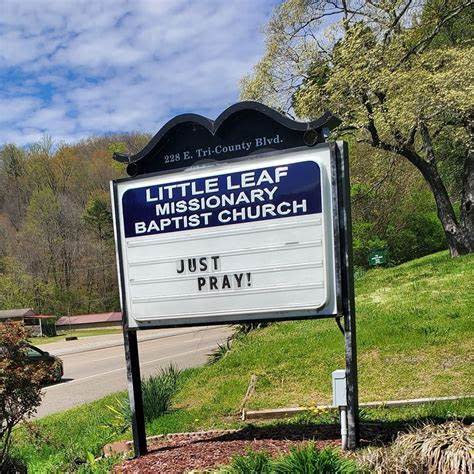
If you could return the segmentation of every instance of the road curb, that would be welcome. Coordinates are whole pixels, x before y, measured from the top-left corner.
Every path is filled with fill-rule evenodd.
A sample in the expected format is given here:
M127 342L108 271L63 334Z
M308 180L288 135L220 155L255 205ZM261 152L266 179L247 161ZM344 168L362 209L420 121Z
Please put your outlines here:
M55 351L51 351L51 355L62 356L76 354L97 350L105 349L114 347L123 346L123 341L117 341L119 342L103 343L93 345L93 344L79 348L74 348L62 350ZM188 331L166 334L162 334L150 336L146 336L139 339L138 343L157 339L161 339L165 338L174 337L187 334L199 332L206 331L213 328L196 328Z

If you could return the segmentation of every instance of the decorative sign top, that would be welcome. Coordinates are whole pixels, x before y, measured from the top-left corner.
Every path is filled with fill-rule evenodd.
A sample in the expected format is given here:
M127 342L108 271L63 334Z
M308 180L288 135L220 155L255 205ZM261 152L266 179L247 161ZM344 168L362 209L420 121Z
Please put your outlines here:
M263 153L276 150L285 150L303 146L312 146L318 143L324 142L330 130L340 123L330 112L311 122L305 123L292 120L257 102L240 102L228 108L214 121L197 114L186 114L175 117L162 127L142 151L134 155L114 154L114 158L118 161L128 163L127 171L130 176L188 167L198 162L219 161Z

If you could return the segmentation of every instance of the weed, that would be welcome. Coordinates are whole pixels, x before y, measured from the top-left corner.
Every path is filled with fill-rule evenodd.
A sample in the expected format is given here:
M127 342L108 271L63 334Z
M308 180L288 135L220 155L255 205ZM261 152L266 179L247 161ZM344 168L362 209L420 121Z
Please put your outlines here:
M267 322L248 322L250 323L246 323L238 324L236 326L236 334L235 332L236 337L243 335L249 334L249 333L258 329L264 328L272 324L273 323Z
M223 358L231 349L231 345L232 339L233 338L229 337L224 344L218 344L216 349L215 349L209 354L208 355L208 365L210 365L214 364Z

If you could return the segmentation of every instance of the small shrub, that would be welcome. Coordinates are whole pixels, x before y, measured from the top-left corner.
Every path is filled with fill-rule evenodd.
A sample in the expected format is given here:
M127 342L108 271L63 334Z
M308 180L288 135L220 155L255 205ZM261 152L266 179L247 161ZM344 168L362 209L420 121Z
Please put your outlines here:
M328 473L335 474L357 473L357 469L356 464L350 460L341 458L334 450L327 448L319 451L313 444L309 444L299 449L292 448L290 454L282 457L273 463L273 473L278 474L324 474Z
M42 382L46 375L46 368L39 364L31 364L27 355L28 346L26 339L26 330L22 324L10 321L0 324L0 472L5 472L6 466L13 462L9 455L12 438L13 428L21 422L34 414L41 401L42 396L41 392Z
M359 472L356 463L353 461L342 458L332 449L328 449L318 450L312 443L300 448L292 448L289 454L284 455L273 461L268 454L263 452L250 452L244 456L239 455L234 457L229 467L220 470L219 472L223 474L349 474Z
M271 458L266 452L259 452L249 451L245 456L239 455L234 456L229 467L225 468L220 471L223 474L269 474L273 472L271 468Z
M142 380L142 392L145 422L150 422L164 414L170 409L172 398L178 388L179 377L182 371L171 365L166 368L161 370L159 374L151 376L149 378ZM120 433L125 431L129 426L131 422L131 412L127 396L122 398L117 398L114 406L108 406L113 415L112 420L106 425L115 433Z
M145 416L145 421L148 422L159 417L170 409L172 397L176 392L178 388L179 375L181 371L170 364L166 369L162 369L158 376L152 376L145 380L142 385Z
M395 474L400 474L408 472L419 473L447 473L466 474L474 472L474 462L472 454L474 450L473 430L472 426L466 426L458 421L435 425L427 425L404 434L399 435L393 444L387 447L367 451L360 459L369 468L378 473L391 472Z

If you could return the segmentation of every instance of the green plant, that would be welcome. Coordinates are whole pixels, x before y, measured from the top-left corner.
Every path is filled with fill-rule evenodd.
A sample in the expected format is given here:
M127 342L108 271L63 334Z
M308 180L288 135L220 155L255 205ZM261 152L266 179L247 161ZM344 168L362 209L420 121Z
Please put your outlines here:
M211 365L217 362L223 358L231 349L231 347L232 337L230 337L226 339L225 343L221 344L218 343L217 348L216 348L209 354L208 355L208 364Z
M223 468L220 472L223 474L269 474L272 472L271 467L271 458L267 453L250 451L245 455L238 455L234 456L229 467Z
M236 327L235 337L239 337L243 335L245 335L257 329L265 328L271 324L273 324L269 322L251 322L247 323L244 323L238 324L234 327Z
M144 410L145 412L145 421L148 422L159 417L170 409L172 397L177 392L179 377L181 371L174 366L171 365L164 369L156 376L152 376L145 380L142 385Z
M272 471L276 474L324 474L328 473L335 474L342 474L357 473L357 468L356 463L350 460L341 458L334 450L327 448L319 451L314 444L309 444L301 448L292 448L289 455L283 456L274 462Z
M172 396L177 392L179 378L181 371L172 365L162 369L158 375L154 375L142 381L142 392L145 421L150 422L164 414L170 409ZM127 396L123 397L117 397L114 405L109 405L108 408L113 416L105 425L108 428L114 433L122 433L127 430L131 422L131 411Z
M35 365L29 363L27 352L26 330L22 323L7 321L0 325L0 472L4 469L6 465L12 462L9 454L13 430L16 425L36 412L42 398L41 389L41 383L46 375L46 368L39 364Z

